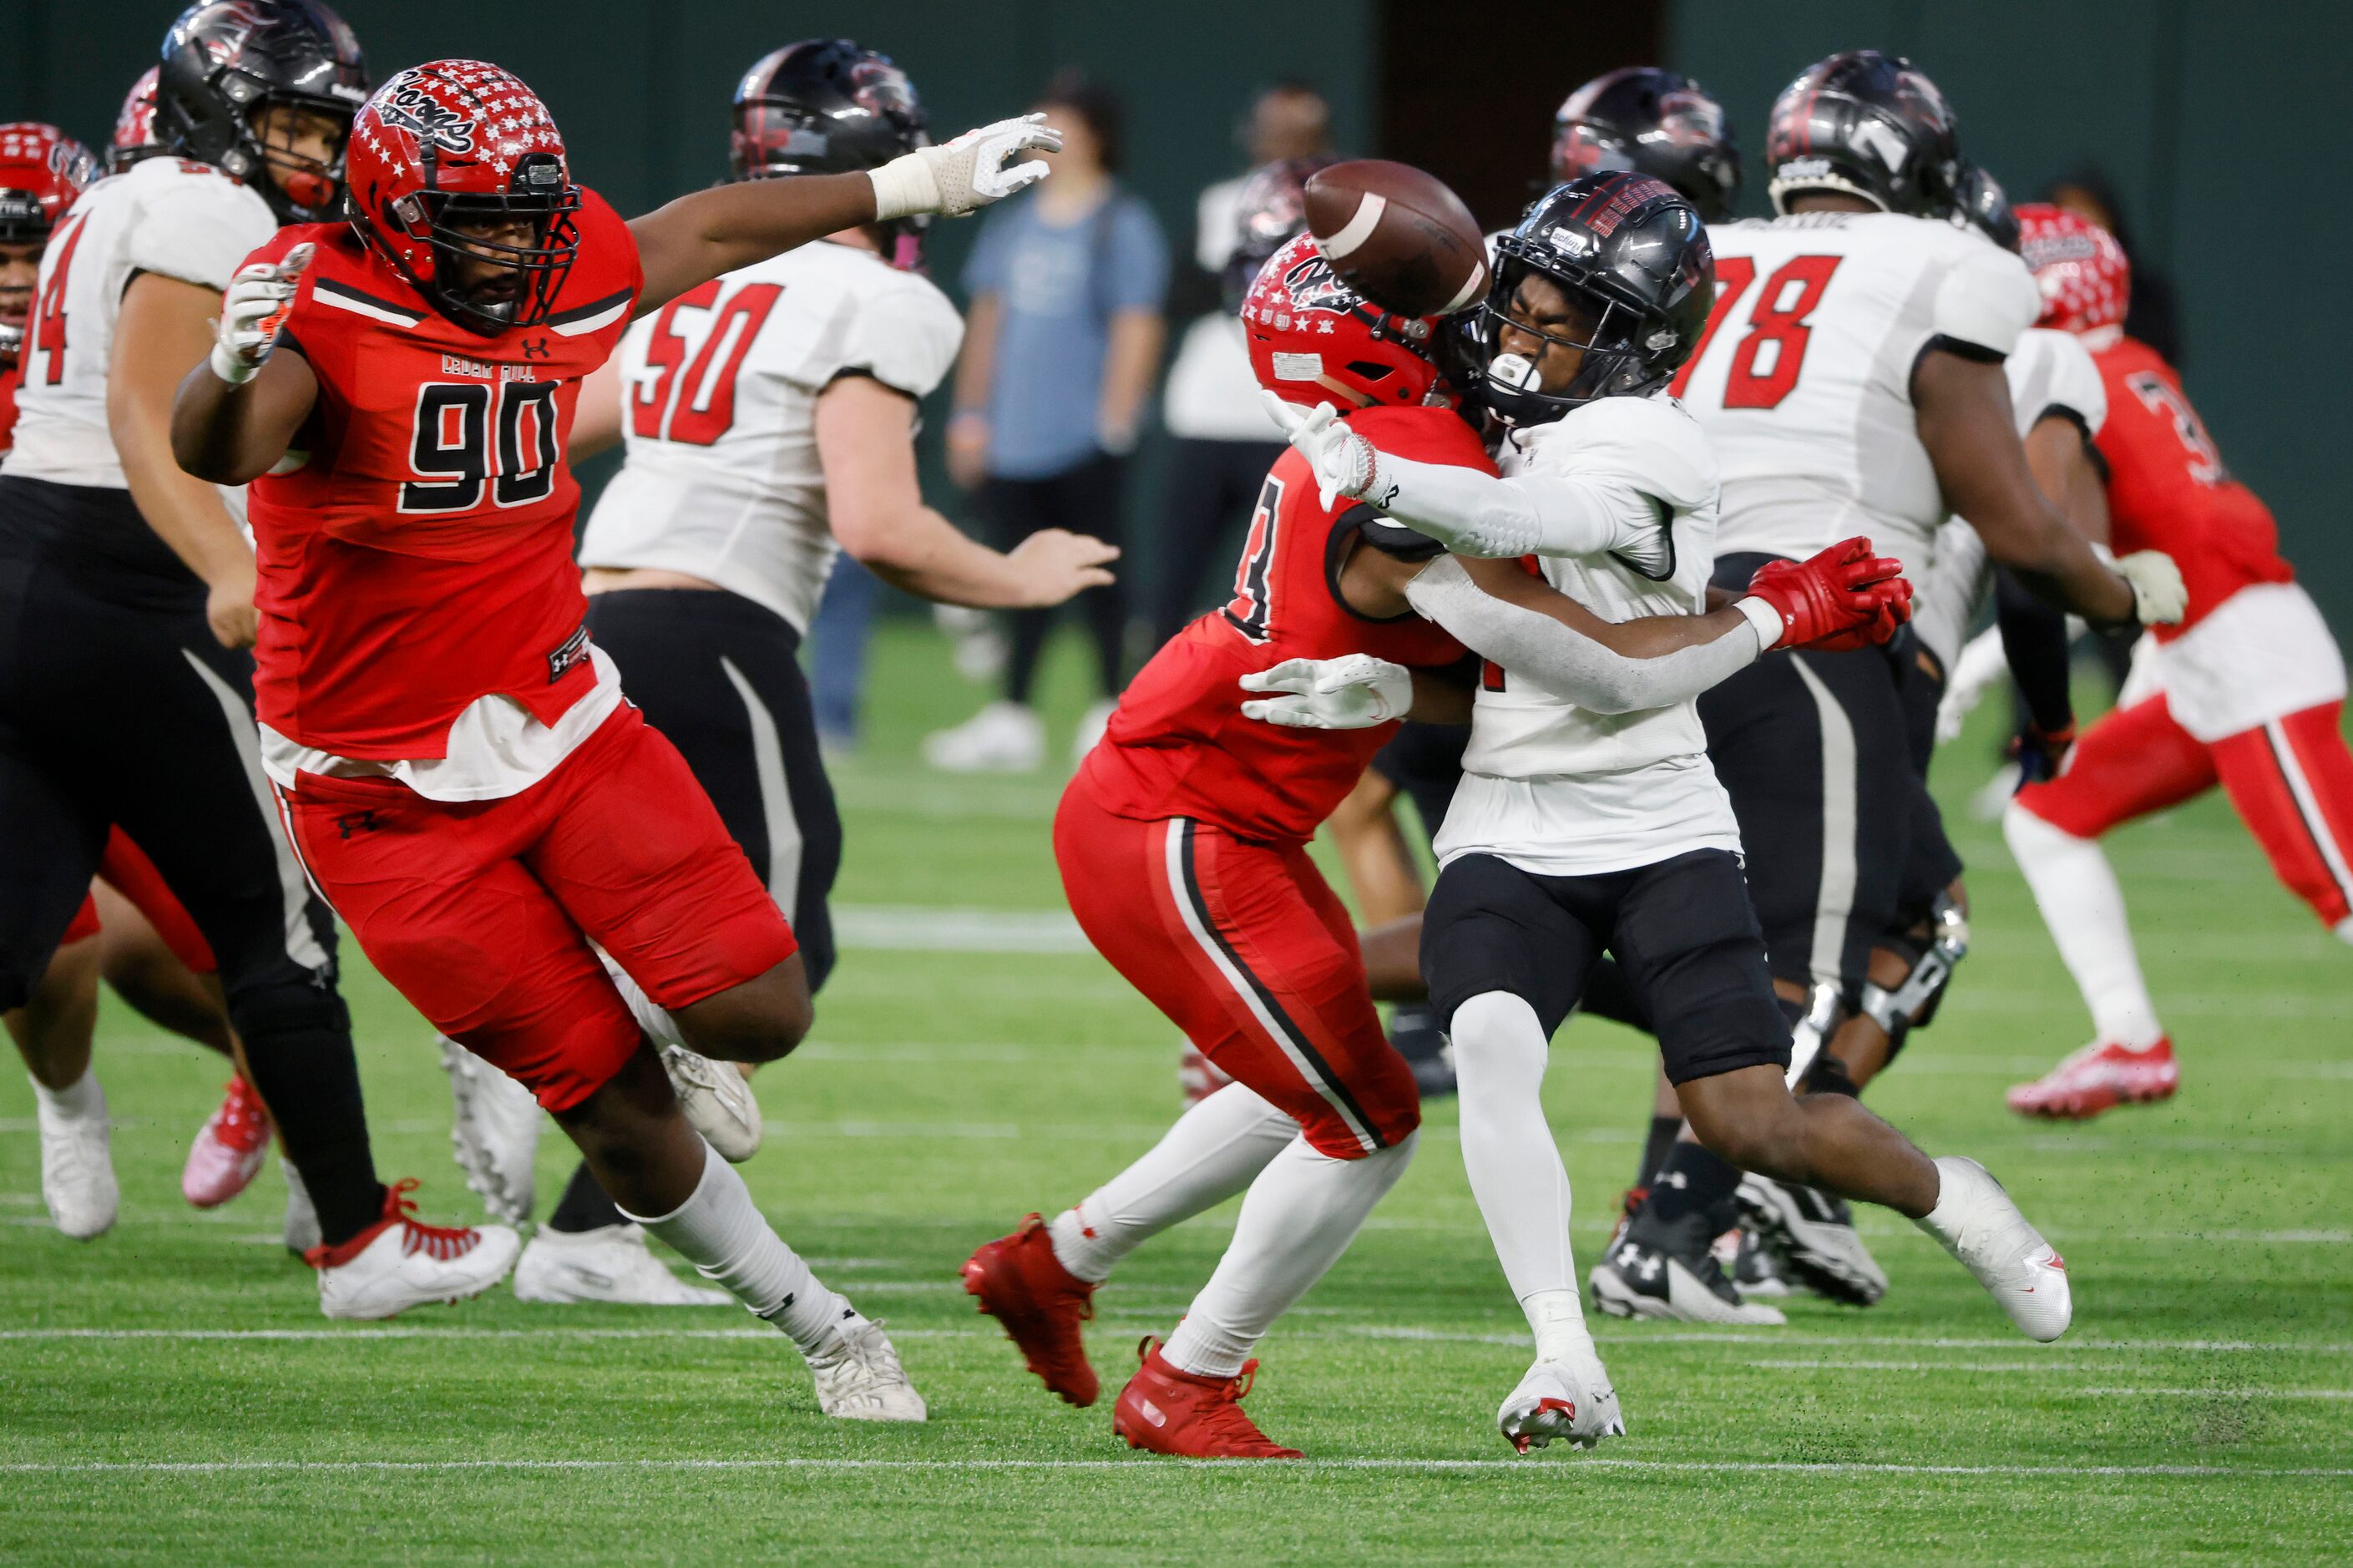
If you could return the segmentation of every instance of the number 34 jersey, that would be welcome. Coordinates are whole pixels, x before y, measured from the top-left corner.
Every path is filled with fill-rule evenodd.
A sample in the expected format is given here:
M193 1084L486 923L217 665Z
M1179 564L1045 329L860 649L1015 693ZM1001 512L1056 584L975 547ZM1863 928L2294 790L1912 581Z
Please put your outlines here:
M257 695L261 722L277 738L342 759L443 759L454 721L480 698L508 698L545 726L598 687L583 627L586 605L572 552L578 488L564 455L580 380L607 357L625 329L643 280L633 235L607 202L585 190L576 217L579 248L543 322L486 338L446 320L343 225L285 228L249 259L277 261L299 243L317 247L280 332L280 352L299 353L317 375L317 405L285 461L248 489L259 569Z
M826 388L840 377L867 377L915 401L932 393L954 363L964 329L955 308L933 283L859 247L818 242L740 269L690 290L630 329L618 350L628 460L592 511L579 554L584 566L659 568L695 575L760 604L805 634L836 555L816 434L816 404Z
M1676 377L1672 389L1703 426L1723 477L1718 555L1757 552L1800 559L1851 535L1867 534L1881 552L1900 558L1915 581L1926 581L1934 537L1949 512L1916 428L1910 378L1922 353L1945 339L1958 352L2000 360L2041 312L2040 294L2024 263L1976 234L1942 222L1889 214L1813 213L1711 227L1718 292L1700 348Z

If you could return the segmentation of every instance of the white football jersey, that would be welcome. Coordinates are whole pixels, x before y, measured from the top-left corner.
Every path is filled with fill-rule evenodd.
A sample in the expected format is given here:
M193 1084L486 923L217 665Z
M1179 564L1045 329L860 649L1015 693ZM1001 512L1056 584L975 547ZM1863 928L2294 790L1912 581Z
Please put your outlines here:
M2019 434L2022 439L2046 416L2057 415L2078 421L2087 437L2096 437L2105 423L2107 398L2100 374L2089 352L2073 333L2037 328L2023 331L2004 366ZM1990 560L1973 527L1957 517L1948 520L1936 534L1933 561L1926 579L1915 579L1915 631L1947 671L1951 672L1961 647L1992 592L1993 575Z
M122 489L127 485L116 456L106 411L108 373L121 300L137 273L151 272L224 291L235 269L280 226L270 208L257 192L215 169L170 157L155 157L90 186L59 220L43 254L24 353L15 446L4 463L5 473L63 484Z
M946 376L961 344L962 320L938 287L859 247L818 242L740 269L691 291L631 327L619 347L627 463L597 500L579 555L584 566L659 568L695 575L765 605L805 634L836 556L814 426L817 397L836 377L862 374L919 399Z
M1739 848L1736 821L1705 754L1706 737L1694 701L1625 715L1596 713L1493 670L1476 695L1463 779L1434 845L1442 862L1468 853L1493 854L1538 875L1582 875L1631 868L1701 847ZM1673 399L1661 396L1599 398L1551 424L1514 434L1499 455L1501 472L1607 476L1638 490L1642 510L1621 519L1611 549L1588 557L1538 556L1546 582L1607 621L1703 613L1715 557L1719 488L1715 464L1699 426Z
M1712 227L1718 295L1701 349L1676 378L1675 390L1704 430L1721 469L1724 489L1717 551L1804 558L1850 535L1868 535L1880 552L1900 558L1915 582L1926 572L1947 509L1915 424L1910 378L1922 352L1939 337L2004 356L2040 313L2041 296L2025 264L1977 234L1943 222L1884 213L1811 213Z

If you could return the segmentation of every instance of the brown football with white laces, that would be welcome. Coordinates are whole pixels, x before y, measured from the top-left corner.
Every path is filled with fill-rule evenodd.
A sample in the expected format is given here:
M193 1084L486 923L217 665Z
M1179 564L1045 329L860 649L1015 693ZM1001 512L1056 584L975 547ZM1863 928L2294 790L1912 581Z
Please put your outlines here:
M1445 184L1413 166L1384 160L1356 160L1335 164L1314 174L1305 185L1305 211L1309 231L1340 280L1375 305L1404 316L1427 317L1449 314L1475 304L1486 290L1488 269L1483 235L1469 209Z

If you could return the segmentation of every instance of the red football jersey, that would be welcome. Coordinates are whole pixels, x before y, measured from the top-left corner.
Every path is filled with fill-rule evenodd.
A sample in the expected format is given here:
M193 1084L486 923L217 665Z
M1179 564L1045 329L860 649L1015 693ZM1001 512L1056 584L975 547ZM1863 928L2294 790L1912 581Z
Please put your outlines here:
M2107 489L2114 551L2120 555L2145 549L2163 550L2176 560L2189 591L2189 605L2182 624L2151 628L2162 642L2179 637L2243 586L2293 580L2293 568L2278 554L2276 524L2266 506L2243 485L2231 478L2201 421L2181 389L2178 375L2152 348L2126 337L2094 356L2104 381L2109 407L2095 446L2110 469Z
M572 551L578 488L564 455L581 378L604 362L628 326L643 279L633 235L608 204L585 189L577 216L580 247L543 323L486 338L446 320L343 225L285 228L249 259L276 260L300 242L317 246L283 330L318 377L318 407L294 445L307 458L252 483L248 509L259 556L257 694L260 721L292 741L345 757L393 760L441 758L451 722L476 699L503 693L549 724L595 686L584 625L586 604Z
M1295 658L1324 659L1363 652L1410 667L1444 667L1465 657L1453 637L1413 615L1375 621L1344 605L1335 582L1347 546L1369 510L1345 500L1326 510L1304 458L1287 451L1268 474L1246 538L1232 600L1219 613L1202 616L1168 642L1130 683L1101 743L1091 752L1082 773L1099 803L1119 816L1147 819L1194 817L1250 839L1304 841L1344 798L1397 725L1339 731L1285 728L1244 717L1239 678ZM1349 416L1349 423L1390 453L1417 460L1495 470L1473 431L1450 410L1414 407L1370 409Z
M4 455L13 447L13 431L17 416L16 391L21 376L21 360L0 367L0 455Z

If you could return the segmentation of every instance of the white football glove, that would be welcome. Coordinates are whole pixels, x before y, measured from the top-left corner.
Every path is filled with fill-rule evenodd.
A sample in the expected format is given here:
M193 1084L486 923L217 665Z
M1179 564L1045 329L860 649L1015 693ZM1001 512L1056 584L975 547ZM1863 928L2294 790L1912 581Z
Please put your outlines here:
M1043 113L1034 113L973 129L944 144L918 149L868 172L875 188L878 222L930 212L948 216L964 216L1028 187L1049 174L1049 164L1037 159L1010 163L1018 153L1034 150L1060 152L1061 134L1045 125Z
M273 352L277 332L286 317L301 276L314 254L314 245L306 242L290 249L280 263L254 263L236 272L227 291L209 363L216 374L233 386L251 381Z
M1264 390L1261 399L1294 448L1305 458L1318 483L1320 503L1328 511L1337 497L1363 500L1376 484L1377 453L1371 443L1350 429L1330 403L1319 404L1312 412Z
M2186 613L2188 592L2179 566L2168 554L2153 549L2126 554L2115 561L2115 568L2134 590L2137 619L2144 626L2179 623Z
M1241 711L1249 718L1285 727L1323 730L1360 730L1405 717L1412 702L1412 679L1407 668L1366 654L1354 654L1328 660L1288 659L1267 670L1240 677L1240 685L1247 690L1277 692L1284 695L1242 701Z

